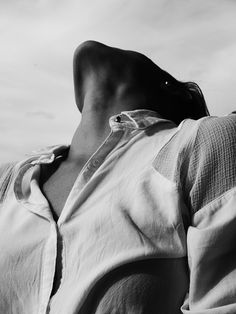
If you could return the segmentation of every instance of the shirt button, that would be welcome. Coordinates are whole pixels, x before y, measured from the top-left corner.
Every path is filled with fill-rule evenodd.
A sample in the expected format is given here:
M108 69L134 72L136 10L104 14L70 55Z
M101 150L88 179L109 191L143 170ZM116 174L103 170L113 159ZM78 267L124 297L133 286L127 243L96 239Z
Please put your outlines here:
M96 159L92 161L93 166L96 166L94 167L98 166L99 162L99 161L100 160Z
M121 121L121 116L119 115L115 118L115 122L116 122L120 123Z

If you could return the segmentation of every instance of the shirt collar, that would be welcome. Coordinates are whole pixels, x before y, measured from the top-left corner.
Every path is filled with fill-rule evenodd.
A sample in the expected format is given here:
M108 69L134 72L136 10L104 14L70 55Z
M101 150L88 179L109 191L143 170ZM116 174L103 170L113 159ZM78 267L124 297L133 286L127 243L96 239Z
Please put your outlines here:
M70 145L56 145L52 146L49 146L45 148L33 151L30 155L32 158L31 157L30 162L32 165L43 164L49 164L51 163L57 158L63 157L68 153Z
M111 129L118 128L125 128L140 129L144 129L156 123L161 120L161 121L165 120L156 112L151 110L141 109L137 109L139 110L126 111L122 111L120 114L112 116L109 121Z
M129 111L122 111L120 114L110 117L109 122L110 126L113 131L117 129L127 129L127 128L139 130L145 129L152 125L153 125L159 122L168 122L169 120L164 119L156 112L151 110L141 109ZM41 149L37 151L33 151L31 155L33 159L30 161L31 165L52 163L56 159L64 156L68 153L70 145L57 145L55 146L51 146Z
M143 109L128 111L123 111L118 115L112 116L109 120L110 126L113 131L122 129L143 130L157 123L162 122L171 122L162 118L157 112L149 110ZM29 169L35 165L45 164L49 164L58 158L62 158L66 157L69 151L70 145L56 145L52 146L49 146L43 149L38 150L31 153L26 160L23 161L20 168L20 171L16 179L17 184L16 185L15 192L18 198L20 199L24 198L22 190L20 187L22 183L23 178L28 169Z

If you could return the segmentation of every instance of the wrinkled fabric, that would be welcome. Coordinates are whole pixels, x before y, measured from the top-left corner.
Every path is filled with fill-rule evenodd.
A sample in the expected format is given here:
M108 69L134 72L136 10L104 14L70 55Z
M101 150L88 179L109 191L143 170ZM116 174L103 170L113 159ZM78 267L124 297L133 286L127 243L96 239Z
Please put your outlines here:
M18 163L7 174L2 167L0 183L4 182L4 187L1 191L0 216L0 313L49 314L76 314L81 313L93 289L107 274L127 264L156 258L160 282L170 279L170 289L174 287L171 281L186 285L185 298L177 305L176 312L182 307L182 312L192 314L236 314L236 289L235 238L236 234L235 145L236 117L214 118L207 117L197 121L185 120L178 127L170 121L162 119L157 113L145 109L120 113L118 120L116 116L110 118L111 133L101 146L89 159L78 176L68 197L58 221L54 221L48 202L39 188L40 165L53 163L56 159L61 158L70 147L63 145L54 146L38 152ZM62 277L57 292L51 297L56 267L56 261L59 257ZM161 296L163 312L167 303L175 302L175 293L163 296L161 284L156 293L156 297Z

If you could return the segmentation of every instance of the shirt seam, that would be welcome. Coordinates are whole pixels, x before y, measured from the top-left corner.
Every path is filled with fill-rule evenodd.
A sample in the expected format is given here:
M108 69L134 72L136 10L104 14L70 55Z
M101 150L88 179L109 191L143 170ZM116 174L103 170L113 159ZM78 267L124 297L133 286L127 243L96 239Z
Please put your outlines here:
M219 201L224 198L228 198L226 197L231 194L234 190L236 193L236 187L232 187L232 188L226 191L222 194L217 197L213 200L212 200L201 208L196 212L193 214L192 218L196 218L197 216L203 214L201 213L209 208L207 207L211 207L214 203Z
M199 120L198 120L187 142L184 146L182 150L182 156L181 154L181 150L178 156L176 168L174 173L174 177L176 180L177 184L181 190L183 195L185 195L184 191L185 189L182 182L181 181L180 175L181 171L180 170L182 162L186 159L187 153L190 157L191 158L188 158L189 165L192 155L197 139L199 132L200 126L205 119L210 117L205 117ZM194 211L194 207L192 206L190 198L191 188L190 188L187 194L186 203L187 207ZM187 119L183 121L182 128L185 123L187 123L188 119ZM188 175L188 171L185 178L183 179L186 180ZM193 137L194 134L194 139ZM186 181L185 184L186 186Z

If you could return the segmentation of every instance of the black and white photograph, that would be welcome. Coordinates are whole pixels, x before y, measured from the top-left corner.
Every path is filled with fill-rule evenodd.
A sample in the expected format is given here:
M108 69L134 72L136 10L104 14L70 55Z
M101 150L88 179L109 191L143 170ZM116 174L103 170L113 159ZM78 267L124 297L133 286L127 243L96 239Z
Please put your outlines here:
M0 272L0 314L236 314L236 74L236 0L127 0L0 0Z

